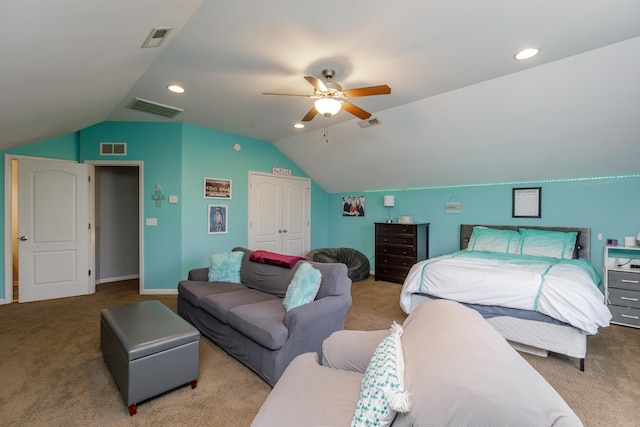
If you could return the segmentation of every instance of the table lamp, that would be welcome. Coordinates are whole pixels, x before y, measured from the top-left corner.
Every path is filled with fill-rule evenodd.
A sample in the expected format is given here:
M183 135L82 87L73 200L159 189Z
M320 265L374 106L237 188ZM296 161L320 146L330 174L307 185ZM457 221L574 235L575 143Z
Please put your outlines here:
M385 195L384 198L384 202L383 200L384 207L388 207L388 216L386 222L387 223L392 223L392 220L390 214L390 209L395 206L395 196L391 195Z

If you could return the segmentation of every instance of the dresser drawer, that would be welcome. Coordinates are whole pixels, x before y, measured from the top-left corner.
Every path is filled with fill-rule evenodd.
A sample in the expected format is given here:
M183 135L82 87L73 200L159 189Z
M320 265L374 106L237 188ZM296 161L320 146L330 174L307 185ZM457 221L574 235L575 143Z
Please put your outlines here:
M409 257L413 260L415 260L416 254L416 247L407 247L389 246L381 244L376 247L376 255L393 255L400 256Z
M376 224L376 235L397 235L399 234L414 235L416 231L415 227L411 225L395 224Z
M621 289L611 288L609 291L609 302L611 305L636 308L640 309L640 291L630 291L625 289Z
M640 327L640 309L631 308L615 306L611 305L609 308L612 314L612 318L611 323L613 323L636 327Z
M385 265L376 264L375 277L376 280L382 280L394 282L402 284L408 273L411 268L407 268Z
M415 263L413 258L407 257L388 255L378 255L379 259L378 260L378 265L385 267L386 266L400 267L405 269L409 270L414 263ZM376 269L377 272L377 266Z
M376 244L381 245L379 244L401 245L410 246L414 246L415 240L413 236L408 235L404 236L392 235L379 235L376 239Z
M607 278L607 286L610 288L615 288L640 291L640 273L636 273L619 271L609 271Z

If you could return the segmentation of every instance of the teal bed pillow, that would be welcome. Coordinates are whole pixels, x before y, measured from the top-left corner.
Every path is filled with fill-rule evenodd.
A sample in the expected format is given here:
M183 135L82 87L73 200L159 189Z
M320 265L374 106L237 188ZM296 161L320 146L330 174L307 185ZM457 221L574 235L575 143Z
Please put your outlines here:
M238 251L234 251L215 254L211 256L209 269L208 280L214 282L221 282L240 283L240 271L244 252Z
M519 254L525 255L549 257L561 259L573 259L576 246L577 232L566 232L532 229L520 228L521 237Z
M479 226L473 228L471 236L466 250L473 251L484 251L516 254L518 249L518 243L521 237L520 233L515 230L503 230Z
M289 311L294 308L311 302L314 300L319 290L322 276L320 271L307 262L302 262L296 271L288 287L283 303L286 311Z

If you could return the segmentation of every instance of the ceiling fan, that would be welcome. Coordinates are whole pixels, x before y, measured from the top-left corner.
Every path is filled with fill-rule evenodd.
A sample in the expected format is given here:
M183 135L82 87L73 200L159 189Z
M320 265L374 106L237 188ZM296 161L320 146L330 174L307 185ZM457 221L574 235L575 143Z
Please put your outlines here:
M386 85L371 86L353 89L344 89L337 83L331 80L335 74L335 70L331 69L325 69L321 72L326 81L323 81L317 78L309 76L303 77L314 87L314 91L313 95L295 94L271 93L262 93L266 95L299 96L317 99L313 106L302 119L302 122L310 121L319 113L325 117L329 117L339 112L341 108L359 118L363 120L368 119L372 114L351 103L348 99L357 97L388 94L391 94L391 88Z

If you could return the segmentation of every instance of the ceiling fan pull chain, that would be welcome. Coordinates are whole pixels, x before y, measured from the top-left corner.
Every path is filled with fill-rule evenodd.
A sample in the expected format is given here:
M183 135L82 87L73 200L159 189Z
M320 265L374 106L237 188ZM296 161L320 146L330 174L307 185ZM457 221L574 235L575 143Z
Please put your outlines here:
M328 117L325 116L324 119L324 131L325 143L328 143L329 136L328 133Z

